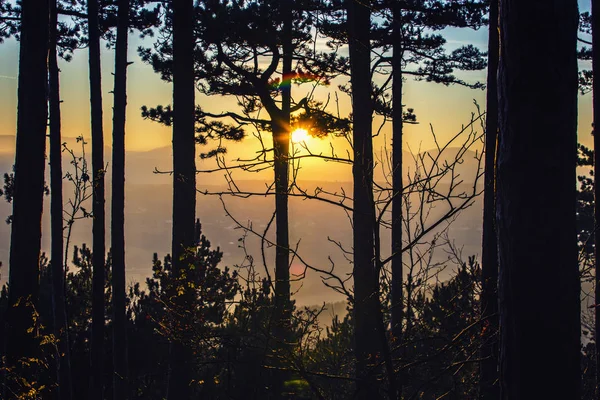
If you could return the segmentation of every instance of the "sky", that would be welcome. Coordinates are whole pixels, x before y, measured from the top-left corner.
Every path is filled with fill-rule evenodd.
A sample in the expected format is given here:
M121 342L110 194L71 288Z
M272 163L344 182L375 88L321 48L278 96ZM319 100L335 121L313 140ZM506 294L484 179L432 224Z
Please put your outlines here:
M485 110L485 91L423 82L416 82L409 77L404 85L404 102L407 107L414 108L420 124L405 126L404 145L414 151L431 149L434 145L431 129L435 130L439 140L443 142L460 130L462 125L469 122L472 113L476 111L474 100ZM151 67L143 63L137 54L137 46L151 43L148 39L141 40L136 33L131 33L128 59L133 62L128 71L128 101L126 135L126 147L128 151L144 151L171 145L171 129L141 118L139 107L171 104L172 85L161 80ZM87 49L76 50L72 62L60 62L63 127L63 137L89 136L90 124ZM14 135L16 130L16 113L18 62L18 41L8 40L0 46L0 135ZM112 96L114 59L113 51L102 46L102 65L105 142L109 145L111 141ZM444 32L448 42L446 47L450 50L464 44L473 44L485 51L487 44L487 30L448 29ZM580 96L579 141L591 146L591 94ZM235 100L229 97L217 96L208 97L198 94L196 102L208 111L218 113L236 109ZM228 145L229 153L226 157L230 160L252 154L258 149L257 141L249 139L238 145ZM306 143L313 152L330 152L330 143L326 140L311 139ZM391 125L387 124L375 142L376 152L389 142ZM470 73L456 74L467 80L485 82L486 74L484 70ZM341 114L349 113L350 103L347 95L339 92ZM294 85L293 94L297 99L311 88L306 85L299 88ZM333 173L332 179L346 179L349 169ZM323 93L332 93L337 89L335 84L327 88L318 88ZM333 143L340 152L346 152L345 144L339 141ZM580 2L580 11L586 11L590 7L584 2ZM379 122L376 118L374 125L378 128ZM212 162L208 160L206 167Z

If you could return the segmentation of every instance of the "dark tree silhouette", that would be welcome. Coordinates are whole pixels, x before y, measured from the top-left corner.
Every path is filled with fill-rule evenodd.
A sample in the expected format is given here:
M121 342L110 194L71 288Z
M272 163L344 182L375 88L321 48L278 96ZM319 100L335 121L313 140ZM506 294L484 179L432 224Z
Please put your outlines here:
M93 218L92 232L93 236L93 283L92 287L93 297L92 315L90 391L88 399L103 399L104 320L105 305L104 296L104 275L106 246L105 241L105 187L104 176L105 172L104 157L104 145L102 119L102 99L99 12L97 0L87 0L87 15L89 42L89 71L91 116L92 158L93 188L93 204L92 208Z
M53 322L55 335L59 339L57 355L58 359L57 365L58 373L58 398L62 400L70 400L72 396L70 353L65 298L63 250L64 246L63 215L62 154L61 127L60 88L57 41L58 37L58 19L57 0L50 0L49 75L49 118L50 138L49 142L50 152L51 215L51 257L50 261L52 281Z
M495 166L498 123L497 75L499 51L498 16L498 0L492 0L490 4L489 23L488 60L486 105L485 152L484 199L483 222L482 253L482 274L481 315L484 320L482 331L482 343L480 354L482 360L480 364L480 399L498 399L499 395L498 368L498 291L497 287L498 275L498 263L497 240L495 225Z
M371 51L370 42L370 25L371 7L368 1L346 0L348 18L347 24L350 56L352 94L354 162L353 166L354 204L353 210L354 292L354 308L355 330L354 349L357 363L356 370L358 399L379 399L378 389L372 364L376 364L380 353L378 310L378 276L375 263L374 236L376 225L373 194L373 173L372 110L370 60Z
M600 222L600 206L598 206L598 199L600 199L600 185L595 182L600 173L600 170L597 168L598 162L597 156L600 152L600 132L597 132L597 128L600 123L600 90L598 87L600 80L600 17L600 2L597 0L592 0L592 51L593 119L594 153L594 200L595 198L594 212L595 230L597 230ZM594 236L595 242L594 250L595 282L595 337L600 338L600 307L597 306L600 304L600 256L599 252L600 240L600 236L597 232ZM597 367L600 360L600 346L596 345L595 349L596 371L596 384L595 391L596 399L600 399L600 368Z
M18 94L17 129L14 184L12 193L13 208L11 234L8 308L6 318L6 346L7 366L21 368L17 361L22 358L35 357L38 353L35 339L36 331L32 317L34 311L37 307L40 289L40 271L39 266L44 183L47 112L48 56L49 8L48 1L24 0L21 4L21 17ZM10 399L17 395L4 391ZM33 327L33 332L28 330Z
M126 92L128 35L130 4L129 0L118 0L118 7L115 58L113 123L112 192L111 217L111 240L113 303L113 400L125 400L128 396L127 340L126 317L126 286L124 216L125 200L125 130L127 97Z
M403 84L402 63L403 54L402 45L402 15L401 2L395 2L392 6L392 40L394 44L392 58L392 94L395 104L401 104L392 108L392 182L393 190L391 231L392 239L392 252L391 269L392 273L391 292L391 327L394 340L402 341L402 326L404 306L403 293L402 233L403 229L402 220L402 203L403 181L402 171L403 163L402 155L403 118L402 97Z
M500 39L501 47L498 78L499 102L499 134L497 163L496 206L499 261L499 285L501 338L500 359L501 396L505 399L550 398L579 398L581 382L580 365L580 288L577 254L575 208L577 104L578 79L576 46L578 21L577 0L546 1L541 8L539 2L527 0L505 0L500 3ZM538 170L535 183L523 171ZM561 382L551 386L547 382Z
M289 162L290 128L292 93L291 94L291 84L283 86L281 90L282 102L280 117L273 123L274 163L274 174L276 190L276 245L275 272L275 303L273 319L274 323L274 335L277 347L283 348L290 340L290 327L292 307L290 295L290 268L288 197L289 183ZM294 52L292 31L293 17L292 10L293 0L280 0L283 24L282 41L282 78L291 76L292 72L293 50ZM274 383L276 387L276 393L281 393L286 374L280 372Z
M194 31L194 7L193 0L176 0L172 3L173 45L173 209L172 241L173 269L176 278L180 277L188 263L189 249L194 246L196 193L195 180L195 99L194 64L193 53L195 48ZM190 399L190 384L192 377L191 355L180 341L172 341L171 348L168 393L167 398L171 400ZM184 297L179 301L185 301Z

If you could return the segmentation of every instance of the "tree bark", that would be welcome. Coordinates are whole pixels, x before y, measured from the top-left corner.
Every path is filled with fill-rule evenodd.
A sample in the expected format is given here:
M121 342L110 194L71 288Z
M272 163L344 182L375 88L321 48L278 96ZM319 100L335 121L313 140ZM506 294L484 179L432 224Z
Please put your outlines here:
M193 53L195 45L193 28L194 18L193 0L174 0L172 4L173 10L173 129L173 223L172 240L173 270L177 278L186 264L186 251L194 246L196 193L195 184L195 90ZM168 394L168 400L189 399L191 395L190 386L192 375L191 355L182 342L174 341L171 346L171 352Z
M481 316L484 321L482 326L480 356L480 388L479 399L484 400L495 400L499 398L500 390L498 379L498 331L499 327L498 306L498 261L497 240L495 224L495 166L498 123L497 73L499 54L498 14L498 0L490 1L489 25L488 58L485 142L484 208L483 215Z
M49 12L48 1L23 0L21 4L21 26L18 89L18 101L15 170L15 179L11 233L8 308L6 318L6 353L8 366L17 367L15 373L19 373L18 359L37 356L38 348L35 338L36 330L29 334L28 329L35 325L31 315L37 306L40 288L39 277L40 273L39 264L43 202L47 114L48 52ZM5 390L8 398L13 398L9 390Z
M89 70L91 114L92 158L93 186L93 203L92 207L93 217L92 231L93 237L92 305L91 361L89 400L103 400L104 325L105 311L104 297L105 253L105 206L104 157L103 122L100 49L99 13L97 0L88 0L87 5L89 36Z
M113 391L115 400L125 400L128 396L127 346L126 309L125 237L124 228L125 186L125 131L127 96L126 90L129 13L129 0L118 0L117 37L116 41L115 58L113 124L112 191L111 222L111 238L113 301Z
M373 162L372 121L373 107L371 98L370 59L370 1L346 0L348 18L347 25L349 40L352 94L354 162L353 167L354 202L353 215L353 231L354 263L353 267L354 285L354 310L355 328L354 349L356 358L357 398L373 400L379 398L378 388L373 367L380 353L378 311L378 279L376 271L374 246L375 224L375 213L373 195Z
M577 257L575 212L576 196L577 93L578 87L576 48L578 24L577 0L502 0L500 8L501 55L499 65L499 132L497 166L496 207L499 260L499 281L501 338L500 363L501 396L505 399L580 399L580 287Z
M57 0L51 0L50 5L49 73L49 106L50 116L49 120L50 134L49 146L50 150L51 216L51 260L50 264L52 277L52 289L54 332L59 341L57 351L58 398L62 400L70 400L72 396L72 389L70 355L70 350L67 321L65 298L63 250L64 244L63 236L64 232L63 227L62 149L61 132L60 85L57 49Z

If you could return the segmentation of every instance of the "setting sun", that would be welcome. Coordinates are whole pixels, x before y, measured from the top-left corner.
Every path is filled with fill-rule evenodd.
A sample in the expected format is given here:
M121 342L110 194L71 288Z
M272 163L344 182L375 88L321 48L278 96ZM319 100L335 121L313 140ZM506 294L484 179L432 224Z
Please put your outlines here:
M307 130L306 129L298 128L292 132L291 137L292 142L297 143L307 142L310 137Z

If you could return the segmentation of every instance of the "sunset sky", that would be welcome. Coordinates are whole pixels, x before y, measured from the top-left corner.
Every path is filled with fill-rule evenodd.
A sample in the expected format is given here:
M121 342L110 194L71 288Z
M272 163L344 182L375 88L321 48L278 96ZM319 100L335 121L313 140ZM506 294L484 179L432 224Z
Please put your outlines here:
M457 86L446 87L441 85L415 81L408 77L404 87L404 105L415 109L420 124L407 126L405 133L405 142L413 151L430 149L433 145L430 130L431 123L442 142L460 129L461 125L468 122L472 112L476 111L472 101L475 100L485 109L485 92ZM129 60L134 62L128 69L128 104L126 146L128 151L143 151L171 145L171 129L142 119L140 115L140 106L145 105L171 104L172 85L162 81L152 68L141 61L137 54L137 46L151 44L149 39L142 41L136 33L130 35ZM63 137L89 136L90 129L87 49L76 50L72 62L61 62L61 87L63 126ZM18 63L18 41L9 40L0 45L0 135L14 135L16 130L16 110ZM110 92L113 86L112 73L114 66L113 51L103 47L102 58L105 141L110 145L112 128L112 96ZM449 51L463 44L471 43L485 50L487 45L487 30L482 29L478 31L453 29L445 31ZM591 94L580 96L579 136L582 143L591 146ZM207 110L217 113L236 109L235 99L228 97L213 96L209 98L198 94L197 103ZM248 140L236 146L229 145L230 152L228 157L232 159L256 150L256 140ZM311 139L308 144L314 152L329 151L328 140ZM485 81L486 71L458 75L469 81ZM385 139L389 140L390 125L388 124L376 142L376 147L382 148ZM342 114L347 115L350 103L348 96L340 92ZM299 98L310 89L310 84L301 87L293 86L293 96ZM335 84L325 88L318 88L324 93L338 90ZM588 4L580 2L581 12L590 9Z

